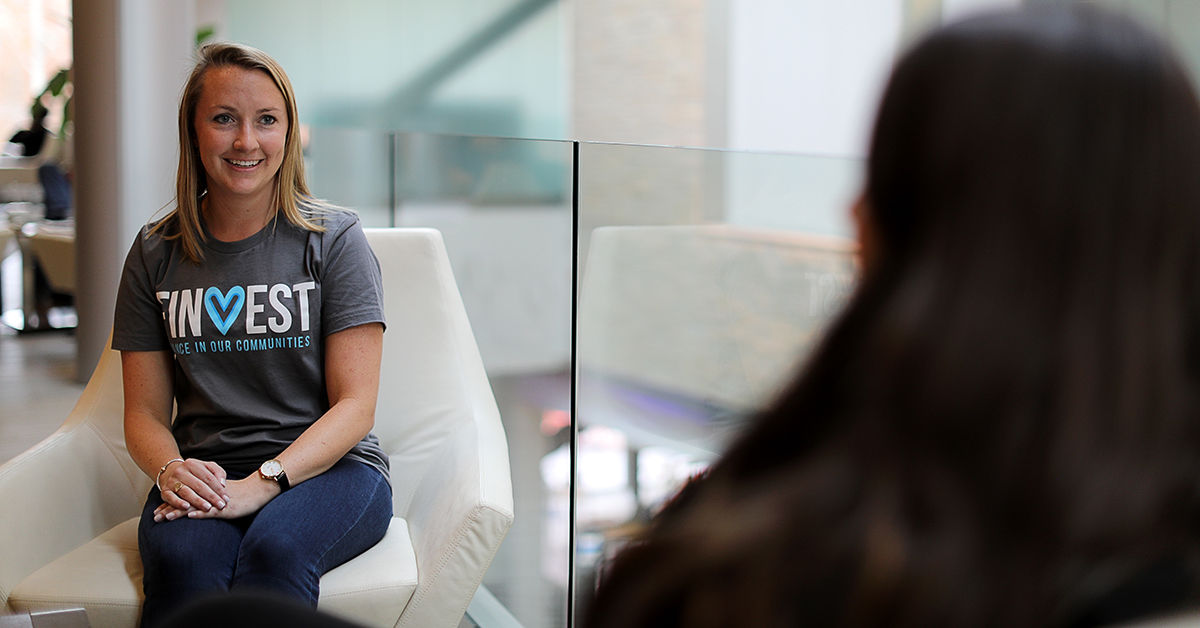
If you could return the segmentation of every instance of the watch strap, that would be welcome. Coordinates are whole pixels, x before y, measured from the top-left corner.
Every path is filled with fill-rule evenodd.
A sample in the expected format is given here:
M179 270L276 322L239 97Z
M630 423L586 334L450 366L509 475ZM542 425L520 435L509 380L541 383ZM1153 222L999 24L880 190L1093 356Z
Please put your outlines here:
M281 492L286 492L290 487L290 483L285 470L281 470L278 475L274 478L281 488Z

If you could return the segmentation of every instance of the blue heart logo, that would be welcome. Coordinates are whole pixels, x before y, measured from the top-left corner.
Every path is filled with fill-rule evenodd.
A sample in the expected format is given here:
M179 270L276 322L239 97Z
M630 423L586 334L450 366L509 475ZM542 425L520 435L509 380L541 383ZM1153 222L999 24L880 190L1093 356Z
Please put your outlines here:
M223 294L217 287L211 287L206 290L204 302L207 313L222 335L226 335L233 322L242 309L245 301L245 292L241 286L234 286L227 294ZM221 316L220 311L225 311L227 315Z

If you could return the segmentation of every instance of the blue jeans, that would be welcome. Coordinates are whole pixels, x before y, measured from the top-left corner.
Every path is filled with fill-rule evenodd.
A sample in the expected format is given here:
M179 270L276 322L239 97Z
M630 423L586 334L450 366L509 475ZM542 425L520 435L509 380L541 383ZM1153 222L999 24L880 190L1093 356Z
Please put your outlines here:
M392 515L391 488L380 472L360 462L343 459L323 474L303 482L280 494L255 514L235 520L183 518L154 523L153 512L162 502L158 489L152 489L139 525L139 547L144 570L144 602L141 626L152 627L186 603L206 593L236 590L255 590L273 592L317 606L321 575L368 549L384 536Z

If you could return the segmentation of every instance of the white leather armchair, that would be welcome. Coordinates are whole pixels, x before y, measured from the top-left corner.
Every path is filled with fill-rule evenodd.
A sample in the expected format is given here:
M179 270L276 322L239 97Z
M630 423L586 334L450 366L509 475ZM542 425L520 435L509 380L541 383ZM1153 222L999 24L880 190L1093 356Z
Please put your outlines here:
M388 329L385 334L381 387L374 430L391 459L395 518L379 545L322 577L319 608L371 626L456 627L511 524L513 512L507 445L499 415L438 231L423 229L370 229L366 232L383 268ZM82 397L61 428L38 445L0 467L0 612L23 612L83 606L94 628L135 626L140 613L142 571L136 543L136 519L152 483L129 458L123 440L120 354L106 350Z

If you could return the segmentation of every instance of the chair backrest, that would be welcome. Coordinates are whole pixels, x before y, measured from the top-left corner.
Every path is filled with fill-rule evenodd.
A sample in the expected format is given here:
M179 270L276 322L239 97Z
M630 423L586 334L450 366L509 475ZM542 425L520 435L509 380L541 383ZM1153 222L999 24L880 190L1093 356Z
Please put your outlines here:
M395 514L406 518L415 492L438 452L452 444L455 434L465 429L500 431L499 442L504 442L498 414L479 353L451 270L440 233L432 229L366 229L367 237L382 267L387 321L379 397L374 431L391 461ZM511 495L505 451L502 472L495 477ZM480 412L494 420L477 425L476 419Z
M593 231L580 296L578 358L582 375L600 376L741 411L751 410L774 393L849 294L854 273L851 241L835 237L722 225L603 227Z

